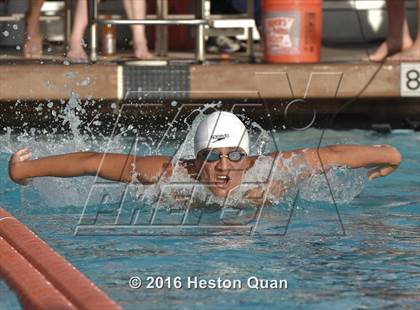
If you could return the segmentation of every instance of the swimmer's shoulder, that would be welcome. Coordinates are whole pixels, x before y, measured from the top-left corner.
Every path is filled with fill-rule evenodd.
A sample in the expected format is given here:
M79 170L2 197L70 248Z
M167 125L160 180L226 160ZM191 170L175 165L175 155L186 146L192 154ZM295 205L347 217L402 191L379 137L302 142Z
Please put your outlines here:
M289 159L292 157L300 156L304 154L308 149L306 148L302 149L299 149L282 151L274 152L270 153L269 155L275 158L284 159Z
M264 155L266 157L272 157L276 162L277 167L279 168L283 168L284 167L284 163L291 160L296 164L301 162L305 162L305 153L310 149L304 148L302 149L298 149L286 151L280 151L274 152ZM249 158L250 162L250 166L248 167L252 168L259 157L260 156L250 156Z

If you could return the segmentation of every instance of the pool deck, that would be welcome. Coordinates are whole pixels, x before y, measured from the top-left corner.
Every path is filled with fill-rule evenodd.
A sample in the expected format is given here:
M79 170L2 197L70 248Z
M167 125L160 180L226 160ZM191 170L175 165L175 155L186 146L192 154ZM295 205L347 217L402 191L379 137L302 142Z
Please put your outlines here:
M401 88L401 64L396 62L376 63L361 60L367 53L367 48L323 47L322 62L315 64L261 64L261 53L256 54L257 63L249 64L244 54L230 55L209 55L208 62L199 65L187 59L193 57L187 53L172 53L169 58L149 61L135 61L126 55L119 55L119 58L100 58L96 64L71 64L58 54L46 55L42 60L25 60L16 52L3 53L0 59L0 101L33 100L56 100L69 98L72 92L77 93L80 97L104 100L145 99L163 99L171 97L196 100L215 99L246 99L343 98L394 98L405 97ZM420 97L420 87L418 91Z
M250 63L244 52L233 55L208 55L206 63L200 64L191 61L193 53L171 53L168 58L160 58L149 61L136 61L127 53L120 54L113 58L100 57L96 64L72 64L65 60L61 52L54 51L37 60L24 60L18 51L0 51L0 105L4 107L19 102L34 102L50 100L66 100L75 95L82 99L91 99L105 102L128 103L160 103L175 100L182 102L204 102L217 99L226 102L276 102L300 98L313 101L330 111L337 109L337 105L350 100L356 100L364 103L353 110L357 113L376 114L391 118L396 115L420 121L420 68L420 63L402 63L394 62L374 63L362 60L375 46L340 46L322 48L321 62L316 64L263 64L261 51L256 52L255 62ZM406 84L411 82L409 90Z
M146 65L117 64L113 63L98 63L90 65L74 64L68 65L48 63L38 64L31 62L16 62L12 64L1 64L0 89L0 101L66 99L70 97L71 92L77 93L82 98L110 100L122 100L128 98L142 98L142 94L148 94L149 98L160 99L165 91L169 93L163 97L171 96L172 91L177 98L198 100L205 99L257 99L261 97L267 99L318 98L351 98L357 96L365 98L393 98L400 97L400 64L341 63L299 64L278 65L274 64L223 64L201 65L192 64Z

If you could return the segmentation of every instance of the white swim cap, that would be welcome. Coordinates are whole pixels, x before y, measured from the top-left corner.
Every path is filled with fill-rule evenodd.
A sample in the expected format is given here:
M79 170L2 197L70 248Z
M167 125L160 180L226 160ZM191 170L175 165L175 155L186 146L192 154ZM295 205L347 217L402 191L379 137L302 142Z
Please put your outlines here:
M210 114L198 125L194 140L194 152L197 157L198 152L204 149L209 148L238 147L241 147L249 155L249 139L247 129L240 119L233 113L222 111L217 111Z

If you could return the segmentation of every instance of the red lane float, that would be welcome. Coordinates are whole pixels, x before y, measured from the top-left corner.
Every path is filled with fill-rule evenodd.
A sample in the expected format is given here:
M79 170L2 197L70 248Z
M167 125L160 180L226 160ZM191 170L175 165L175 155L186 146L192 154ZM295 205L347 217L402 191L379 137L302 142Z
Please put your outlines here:
M66 260L52 249L24 225L6 211L0 207L0 275L16 293L22 306L26 309L103 309L122 309L93 283Z
M13 288L18 294L20 302L23 308L28 309L76 309L74 305L68 300L37 270L5 240L0 237L0 271L1 277L5 278L11 288Z

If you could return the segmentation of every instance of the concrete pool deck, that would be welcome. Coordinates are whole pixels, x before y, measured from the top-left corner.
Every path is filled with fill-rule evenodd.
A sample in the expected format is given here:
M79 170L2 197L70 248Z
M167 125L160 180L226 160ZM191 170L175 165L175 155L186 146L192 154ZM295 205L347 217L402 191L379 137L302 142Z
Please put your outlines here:
M342 104L351 100L361 103L346 110L347 114L373 116L381 122L398 118L398 122L406 118L420 122L420 63L402 63L394 62L374 63L360 60L375 46L337 46L323 47L321 62L316 64L263 64L261 51L256 51L256 63L249 63L244 52L233 55L208 55L208 60L203 64L198 64L191 61L193 53L171 53L169 58L162 58L149 61L136 61L127 53L120 54L113 58L100 58L98 62L93 64L71 64L65 60L60 49L54 50L38 60L24 60L18 50L0 50L0 108L12 107L18 102L38 102L66 100L75 95L82 100L89 99L101 102L132 103L160 103L176 100L180 102L203 102L216 99L225 102L268 102L273 105L277 102L298 99L314 102L319 113L333 113Z
M144 99L146 92L148 99L163 99L167 97L197 100L208 99L256 99L260 98L269 99L318 98L351 98L357 96L361 98L391 98L406 97L401 88L401 64L396 62L374 63L360 60L367 54L369 48L364 46L354 47L323 47L321 63L315 64L261 64L261 52L256 53L257 63L249 64L243 52L233 55L208 55L208 61L203 64L197 64L190 61L192 54L184 53L171 53L167 59L162 58L150 61L135 61L126 54L121 54L113 58L101 58L96 64L71 64L58 52L45 55L41 60L24 60L17 51L0 51L0 101L32 100L52 100L67 99L72 92L77 93L80 97L105 100ZM420 86L418 92L420 97Z
M1 70L0 81L0 101L32 100L49 100L69 99L71 92L77 93L82 98L109 100L140 99L147 93L150 100L168 97L197 100L206 99L257 99L261 97L266 99L321 98L350 98L358 96L365 98L393 98L400 97L400 64L339 63L325 64L228 64L196 65L197 64L140 65L105 63L98 63L89 65L79 64L66 65L50 63L37 64L32 62L17 62L10 64L2 62L0 66Z

